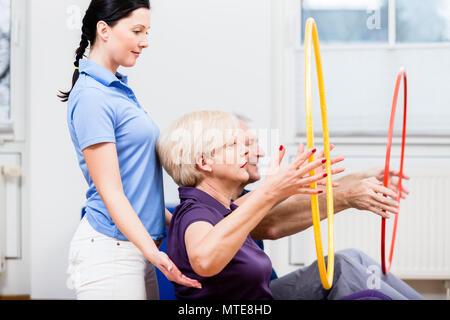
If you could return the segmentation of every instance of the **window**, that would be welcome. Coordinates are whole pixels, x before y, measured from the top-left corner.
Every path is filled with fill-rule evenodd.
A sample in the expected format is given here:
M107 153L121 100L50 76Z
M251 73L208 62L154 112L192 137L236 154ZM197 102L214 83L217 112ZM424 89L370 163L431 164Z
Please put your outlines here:
M10 37L11 13L10 0L0 0L0 121L10 120Z
M301 4L301 25L303 31L307 19L312 16L320 27L318 31L322 43L329 44L359 44L370 43L379 44L388 43L392 45L407 43L435 43L450 42L450 1L445 0L335 0L299 0ZM304 35L302 31L301 42L304 43Z
M342 1L336 0L304 0L301 7L302 11L302 26L304 27L308 18L312 16L320 27L318 30L320 41L326 43L339 43L343 42L350 43L363 43L367 42L388 43L388 0L346 0ZM302 44L304 41L304 33L302 33Z
M26 80L26 76L28 68L28 62L26 57L27 45L27 21L28 9L26 0L0 0L0 146L4 142L13 142L24 141L25 137L25 109L28 88Z
M396 41L402 43L409 43L420 42L424 43L433 42L450 42L450 2L447 0L396 0Z

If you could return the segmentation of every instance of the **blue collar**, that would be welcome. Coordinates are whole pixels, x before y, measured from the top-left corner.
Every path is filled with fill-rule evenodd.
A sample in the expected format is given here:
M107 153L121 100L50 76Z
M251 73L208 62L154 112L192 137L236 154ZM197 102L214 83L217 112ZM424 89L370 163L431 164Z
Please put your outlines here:
M181 201L188 199L193 199L203 204L203 205L207 205L212 207L220 212L223 216L227 215L237 208L239 207L232 202L230 204L230 209L227 208L217 200L213 197L207 193L199 189L192 187L181 187L177 190L179 191L179 196Z
M100 65L88 59L79 59L79 72L87 74L93 78L106 86L110 86L113 82L122 82L126 85L128 85L128 77L118 72L117 71L115 76L112 72Z

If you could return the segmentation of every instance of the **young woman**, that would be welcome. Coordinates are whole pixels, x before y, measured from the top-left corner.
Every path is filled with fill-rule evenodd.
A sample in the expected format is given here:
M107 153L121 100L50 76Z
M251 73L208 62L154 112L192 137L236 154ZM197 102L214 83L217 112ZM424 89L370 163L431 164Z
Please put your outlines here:
M150 26L150 4L148 0L92 0L83 20L81 41L76 53L75 69L72 82L72 89L59 95L63 102L68 101L67 122L80 167L89 186L86 196L86 213L72 239L69 256L69 271L78 299L155 299L159 297L154 265L160 269L169 280L191 287L201 287L198 282L184 276L168 257L157 249L165 235L166 215L163 192L162 168L155 151L155 145L159 135L159 129L139 103L128 84L126 76L117 72L118 66L133 67L144 49L148 47L147 33ZM90 45L89 58L84 59L86 48Z

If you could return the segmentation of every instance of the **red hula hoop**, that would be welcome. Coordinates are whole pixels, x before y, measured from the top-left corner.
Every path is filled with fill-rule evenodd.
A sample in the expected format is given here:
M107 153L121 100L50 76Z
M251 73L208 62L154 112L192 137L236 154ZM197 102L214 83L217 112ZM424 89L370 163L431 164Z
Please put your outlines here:
M402 78L404 82L404 105L403 122L402 137L401 156L397 196L396 200L399 204L401 196L403 173L404 156L406 132L407 99L407 80L406 71L402 68L398 74L396 82L393 101L391 111L390 123L389 127L387 147L385 165L383 186L388 187L389 181L389 168L390 162L392 141L394 128L395 114L399 91ZM399 214L396 214L395 217L388 264L386 266L385 251L386 218L382 218L381 229L381 254L382 270L384 274L388 274L391 268L395 243L398 219Z

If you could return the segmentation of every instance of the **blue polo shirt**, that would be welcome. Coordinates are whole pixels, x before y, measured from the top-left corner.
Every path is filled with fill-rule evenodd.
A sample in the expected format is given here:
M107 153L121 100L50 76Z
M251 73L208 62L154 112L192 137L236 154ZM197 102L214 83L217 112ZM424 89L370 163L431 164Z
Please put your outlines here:
M107 236L121 240L128 240L120 231L111 218L90 176L82 151L89 146L101 143L115 143L117 151L119 166L124 192L141 221L153 239L157 240L165 237L165 217L163 187L162 168L156 152L155 145L160 133L159 129L139 103L128 85L127 77L119 73L114 74L105 68L87 59L81 59L79 63L79 77L69 97L67 113L67 120L70 134L77 156L78 162L88 186L86 194L86 215L89 222L94 229Z
M211 277L204 277L197 275L191 266L188 258L184 239L186 229L193 223L199 221L205 221L214 226L229 215L237 206L231 202L229 210L213 197L199 189L190 187L181 187L179 191L180 203L175 210L169 228L167 242L167 254L183 274L190 278L198 280L202 285L202 289L191 288L174 283L175 294L178 299L187 299L191 300L198 299L241 300L269 300L273 299L269 286L272 267L270 259L255 243L249 235L235 255L220 273Z

